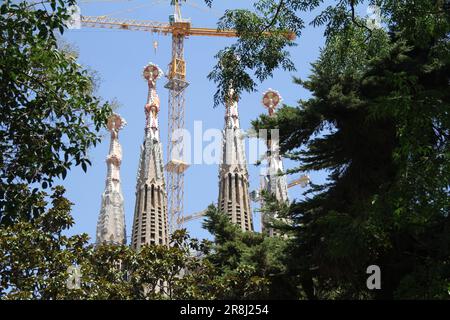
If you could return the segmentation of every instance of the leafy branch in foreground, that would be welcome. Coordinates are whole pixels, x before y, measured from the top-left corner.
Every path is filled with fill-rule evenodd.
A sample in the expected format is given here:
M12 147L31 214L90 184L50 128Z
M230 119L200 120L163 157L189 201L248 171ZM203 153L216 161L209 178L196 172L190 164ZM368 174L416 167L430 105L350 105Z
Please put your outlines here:
M42 211L27 200L22 198L20 190L24 184L29 185L33 196L41 189L45 189L52 185L56 178L65 178L69 169L80 164L85 172L90 164L87 154L88 149L100 141L99 131L105 124L111 108L107 103L103 103L93 93L94 86L91 74L76 62L74 57L58 47L57 35L63 32L69 15L67 10L75 1L52 0L31 5L25 1L15 2L8 0L0 4L0 43L0 76L2 80L0 84L0 224L13 222L18 216L27 217L34 217ZM24 210L16 210L20 203L29 202L29 207L20 206Z
M257 82L261 82L272 76L274 71L279 68L285 71L292 72L296 70L291 58L289 48L297 44L287 36L287 32L291 32L301 39L301 33L307 23L316 26L325 26L325 38L346 33L349 29L357 28L365 32L367 41L376 31L369 29L364 20L355 14L355 8L364 2L360 0L350 0L340 1L323 9L318 8L323 4L322 0L260 0L254 2L253 10L245 9L226 10L218 23L218 29L233 29L237 31L238 37L235 43L219 51L216 56L218 62L207 77L218 85L214 97L214 106L221 104L227 98L230 88L234 89L235 99L244 91L251 92L255 90ZM321 10L312 21L307 22L301 17L304 13L315 10ZM213 5L213 0L206 0L205 3L209 6Z

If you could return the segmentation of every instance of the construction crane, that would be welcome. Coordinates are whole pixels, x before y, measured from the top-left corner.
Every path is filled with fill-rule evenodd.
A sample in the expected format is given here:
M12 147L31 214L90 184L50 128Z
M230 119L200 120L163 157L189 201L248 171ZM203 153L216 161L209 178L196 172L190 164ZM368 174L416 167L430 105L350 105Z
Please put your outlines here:
M81 16L81 23L82 27L116 29L138 31L142 31L166 35L172 34L172 56L168 68L167 77L168 81L165 87L169 90L168 113L168 138L167 157L168 161L165 166L167 181L169 223L170 233L182 226L183 220L184 174L189 165L184 160L183 140L178 135L185 126L185 91L189 84L186 79L186 63L184 59L184 38L191 36L232 37L237 37L237 32L233 30L221 30L206 28L193 28L189 19L183 19L181 15L180 0L172 0L171 4L174 8L174 14L169 16L169 23L143 20L127 20L102 16ZM295 39L295 34L287 31L287 37L291 40Z
M200 211L193 214L188 215L184 215L178 222L177 220L178 225L183 226L184 223L187 222L201 218L206 215L207 209L204 210Z
M142 31L166 35L172 34L172 55L167 74L168 81L165 87L169 90L168 113L168 138L167 157L168 161L165 166L168 196L169 227L171 233L182 226L184 219L183 220L184 174L188 166L184 159L183 140L176 134L181 132L185 125L185 90L189 84L186 79L186 63L184 59L184 39L189 36L237 37L237 33L232 30L219 31L215 29L203 28L192 28L190 20L182 18L181 13L180 4L178 0L173 0L171 4L174 6L174 14L169 16L169 23L164 23L153 21L123 20L106 16L81 16L81 23L83 27L98 28L103 28L127 30Z
M297 185L299 185L303 188L307 186L311 181L309 176L305 174L304 174L298 178L293 180L288 183L287 187L289 188L293 187Z
M205 216L207 209L200 211L192 214L181 217L177 222L179 226L183 226L184 223L195 220L199 219ZM305 187L311 182L309 176L305 174L304 174L297 178L292 180L288 183L287 187L290 188L299 185L303 188ZM252 201L259 201L259 191L252 191L250 195Z

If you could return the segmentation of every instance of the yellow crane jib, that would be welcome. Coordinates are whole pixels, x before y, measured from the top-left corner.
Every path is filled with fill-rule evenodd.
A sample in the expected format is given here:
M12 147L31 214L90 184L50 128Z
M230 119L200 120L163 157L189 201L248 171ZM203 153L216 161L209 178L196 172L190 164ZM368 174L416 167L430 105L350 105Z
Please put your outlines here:
M184 22L164 23L148 20L131 20L107 17L108 16L81 16L81 21L83 26L93 28L120 29L126 30L143 31L162 34L166 35L169 34L181 35L186 37L189 36L204 36L227 37L237 37L238 35L235 30L221 30L210 28L197 28L191 27L191 22ZM295 40L295 33L291 32L287 32L286 35L290 40ZM264 32L264 34L270 34L270 32Z

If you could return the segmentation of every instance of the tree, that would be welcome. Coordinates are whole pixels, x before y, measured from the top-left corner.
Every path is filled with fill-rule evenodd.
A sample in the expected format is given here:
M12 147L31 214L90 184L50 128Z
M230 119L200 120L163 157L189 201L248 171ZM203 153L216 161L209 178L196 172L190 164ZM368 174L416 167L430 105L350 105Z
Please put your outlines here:
M209 293L198 289L202 287L203 279L208 279L209 268L203 264L203 260L196 254L199 247L198 241L189 237L185 230L178 230L171 235L171 241L169 246L159 245L147 245L143 247L135 254L133 262L128 269L129 273L129 279L135 289L135 293L134 298L143 299L201 299L209 296Z
M238 227L230 222L227 216L211 205L208 209L204 226L214 237L214 241L205 253L204 259L212 264L216 271L214 291L217 297L221 299L284 299L296 297L297 289L291 278L286 272L283 262L285 249L288 244L286 239L277 237L271 238L261 234L241 231Z
M29 3L25 1L15 2L8 0L0 4L0 76L2 80L0 86L0 224L11 224L20 217L34 218L45 211L37 202L40 197L39 190L46 189L53 184L55 178L65 178L68 170L74 165L80 165L85 171L90 163L86 151L100 141L98 133L111 111L109 105L101 103L99 98L94 95L92 77L75 60L73 56L58 48L56 34L64 32L65 22L69 17L68 6L75 4L74 0L52 0L44 2ZM23 186L28 186L30 193L24 198Z
M35 206L39 205L43 213L32 221L22 219L14 224L0 227L0 299L61 299L75 297L66 285L69 276L67 267L79 265L87 254L86 247L88 239L86 234L69 237L63 235L63 231L73 225L74 221L70 215L71 203L63 195L65 190L60 187L55 187L51 196L52 207L48 209L48 202L44 199L48 196L43 191L35 194L36 199ZM30 195L29 191L24 185L21 191L26 195Z
M250 74L251 69L258 82L272 76L274 70L280 67L284 70L291 71L296 70L286 48L295 45L291 36L287 36L290 31L293 35L300 36L301 30L304 26L304 22L296 12L317 6L303 1L285 1L261 0L254 3L254 11L241 9L233 10L227 10L218 23L218 29L235 29L238 36L237 42L220 50L216 56L218 63L207 77L217 83L217 90L214 96L214 104L217 105L224 102L233 87L235 96L239 96L242 91L254 91L256 87L256 82ZM205 0L206 5L212 6L212 0Z
M184 230L176 231L171 238L171 246L155 245L147 245L136 251L125 245L118 246L106 244L95 246L88 243L89 237L85 234L68 237L63 234L74 222L70 214L72 204L63 197L64 190L57 186L52 196L52 207L32 221L22 220L11 225L0 227L0 299L121 299L213 299L221 290L214 277L217 272L208 262L195 254L202 247L195 239L191 240ZM47 207L44 194L40 194L41 206Z
M293 203L290 210L290 217L295 222L296 242L288 248L289 271L299 275L299 281L308 298L448 298L450 244L449 191L450 182L449 153L449 82L448 37L450 29L449 14L441 1L423 1L413 2L380 1L382 12L387 19L388 31L368 29L359 25L358 19L353 25L345 25L342 33L329 32L326 46L317 62L313 64L312 74L307 81L296 80L313 94L312 98L301 102L299 107L282 107L274 119L263 115L254 124L255 129L279 127L281 151L300 163L293 171L326 170L330 172L328 184L314 185L306 194L305 200ZM382 273L382 289L374 292L366 288L366 268L373 264L379 265Z

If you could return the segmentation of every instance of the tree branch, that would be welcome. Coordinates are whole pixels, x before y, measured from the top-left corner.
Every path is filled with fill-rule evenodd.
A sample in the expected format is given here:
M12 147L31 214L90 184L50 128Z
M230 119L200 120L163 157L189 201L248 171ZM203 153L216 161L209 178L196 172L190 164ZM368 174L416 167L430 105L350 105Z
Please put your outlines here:
M369 32L369 36L366 39L366 40L372 36L372 30L364 24L360 24L359 21L357 21L355 13L354 0L351 0L350 3L351 10L351 14L352 22L356 25L361 28L365 28Z
M282 8L284 5L284 0L280 0L280 2L277 7L277 9L274 16L273 17L270 23L263 28L262 32L264 32L266 31L274 25L280 13Z

